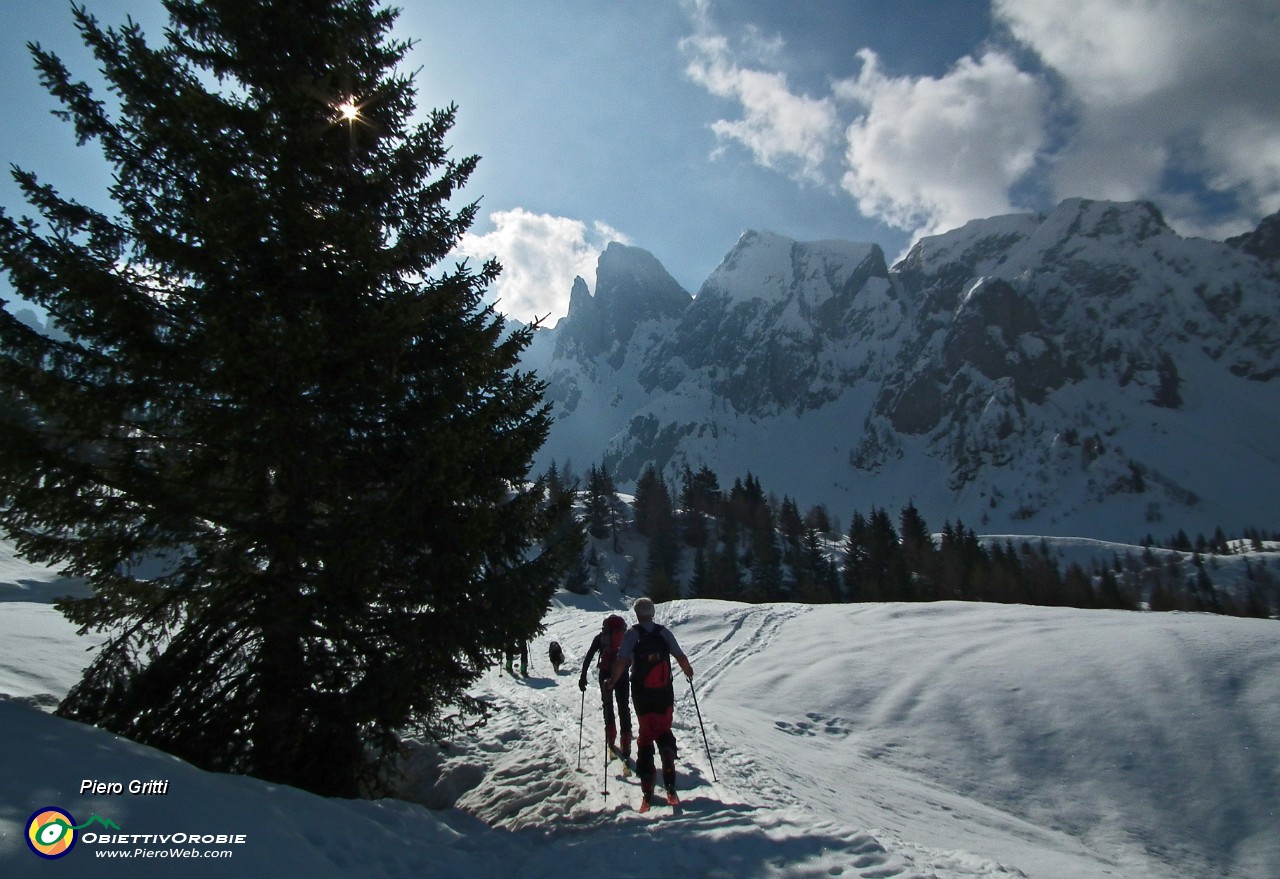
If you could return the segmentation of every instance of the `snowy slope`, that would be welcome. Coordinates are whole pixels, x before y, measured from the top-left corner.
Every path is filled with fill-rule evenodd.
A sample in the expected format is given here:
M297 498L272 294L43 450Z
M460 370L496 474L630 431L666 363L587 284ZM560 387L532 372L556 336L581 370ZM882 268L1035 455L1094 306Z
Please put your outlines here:
M559 597L531 651L531 676L520 681L494 669L475 688L495 707L488 726L444 753L424 748L406 758L403 790L421 802L327 800L254 780L202 772L159 752L37 710L69 687L84 657L81 642L48 604L32 601L0 602L0 695L0 838L0 875L7 877L83 876L418 877L706 876L1099 879L1199 879L1206 876L1269 879L1280 874L1280 642L1276 621L958 604L805 606L682 601L658 608L694 663L697 700L710 749L704 747L690 689L680 681L676 714L683 813L635 813L636 783L605 771L595 694L579 694L575 667L626 577L625 559L614 559L601 581L602 595ZM194 846L105 845L83 842L58 862L43 862L26 849L22 830L32 811L57 804L83 822L96 813L131 834L242 834L244 843ZM82 780L168 780L166 796L80 795ZM107 860L93 853L113 849L233 851L227 860ZM566 646L570 665L554 675L544 653L551 638ZM34 583L54 579L52 572L8 566L2 575Z

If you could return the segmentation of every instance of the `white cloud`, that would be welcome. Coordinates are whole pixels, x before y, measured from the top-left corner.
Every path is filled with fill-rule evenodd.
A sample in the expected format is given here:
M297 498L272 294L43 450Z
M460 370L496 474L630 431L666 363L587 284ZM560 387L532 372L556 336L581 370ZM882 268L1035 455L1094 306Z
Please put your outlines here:
M695 34L683 40L687 77L714 95L739 103L741 116L712 123L722 144L741 144L757 164L786 173L797 181L825 183L843 172L842 184L866 216L918 234L948 228L974 218L1045 205L1020 203L1014 193L1156 201L1174 226L1190 234L1211 229L1238 229L1280 208L1280 5L1274 0L991 0L995 30L985 50L960 59L942 76L888 75L870 48L859 51L860 71L822 96L795 94L782 71L786 45L748 26L741 39L731 43L712 22L711 0L684 0ZM1213 191L1227 194L1240 210L1224 212Z
M840 129L834 103L828 98L817 99L793 93L784 74L745 67L737 62L725 37L711 33L704 33L682 41L682 46L691 58L685 75L714 95L739 102L744 115L738 120L719 119L710 126L720 140L737 142L749 150L759 165L787 173L797 180L814 183L823 182L822 168ZM778 54L780 47L778 40L767 40L753 29L749 34L752 51L762 57Z
M1280 119L1263 119L1242 114L1223 113L1217 123L1203 131L1202 142L1208 155L1212 156L1210 183L1220 190L1241 189L1253 194L1258 213L1270 214L1280 210Z
M844 187L857 201L862 213L903 229L924 233L950 228L974 218L1011 212L1010 189L1032 170L1045 143L1046 88L1036 78L1019 70L1010 58L990 51L977 60L965 56L943 77L889 77L880 71L876 54L866 48L857 54L863 65L857 77L836 84L837 96L857 103L865 111L849 126Z
M1280 209L1280 52L1280 6L1272 0L1086 0L1067 4L1057 0L993 0L993 16L1061 77L1077 124L1055 162L1052 182L1057 196L1160 197L1168 172L1201 174L1209 187L1235 193L1246 210L1258 215Z
M1048 0L993 0L993 13L1008 26L1016 39L1037 50L1045 63L1067 76L1078 96L1092 106L1132 103L1169 86L1178 77L1178 54L1186 51L1190 9L1185 0L1176 3L1105 0L1078 0L1069 4Z
M498 311L527 323L536 318L550 317L550 324L566 313L574 276L582 276L594 290L596 263L600 254L610 241L629 243L625 235L600 222L589 225L579 220L515 209L494 212L490 217L494 229L486 234L465 234L455 251L455 256L481 260L496 257L503 266L503 271L491 292L498 301Z
M843 187L856 198L862 214L911 231L926 231L1012 209L1007 193L1033 166L1044 142L1046 89L1002 54L988 53L978 60L963 58L945 78L889 78L880 72L874 52L863 49L861 74L834 87L831 95L815 97L793 93L784 74L768 68L779 64L784 54L780 38L769 39L752 27L737 47L715 30L706 0L687 4L697 33L681 42L690 59L685 75L714 95L739 102L742 118L717 120L711 126L721 141L742 144L758 165L786 173L799 182L825 184L843 172Z

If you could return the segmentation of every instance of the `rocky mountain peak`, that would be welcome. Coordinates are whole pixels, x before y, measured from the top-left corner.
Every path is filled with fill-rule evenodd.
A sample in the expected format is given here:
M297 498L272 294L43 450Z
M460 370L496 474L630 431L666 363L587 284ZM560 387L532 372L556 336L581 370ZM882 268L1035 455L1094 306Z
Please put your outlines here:
M768 303L782 302L797 298L814 307L830 297L859 286L870 276L888 277L882 249L877 245L828 240L803 243L768 231L749 230L741 236L699 291L698 298L729 297L739 302L758 300Z
M957 518L984 530L1137 538L1166 521L1193 530L1268 524L1280 471L1273 438L1280 433L1280 276L1272 260L1280 219L1268 218L1255 233L1227 243L1178 236L1151 204L1070 199L1044 214L1016 214L979 220L921 241L890 271L876 245L832 241L800 242L763 230L743 233L691 302L648 252L616 245L602 254L596 296L575 282L569 316L555 328L555 356L535 365L548 381L557 421L539 462L603 460L623 488L651 464L673 477L683 465L708 466L727 480L750 472L777 491L841 512L914 503L931 522Z
M572 352L590 358L609 352L612 360L620 362L639 324L649 321L675 320L684 312L692 298L671 276L651 253L643 249L611 242L597 261L596 292L593 297L582 277L576 277L570 295L569 308L565 318L557 328L556 356L567 356Z
M1119 202L1072 198L1063 201L1047 215L1042 226L1043 234L1061 240L1074 237L1118 240L1127 242L1138 241L1160 234L1173 233L1158 208L1148 201Z
M1244 252L1280 269L1280 210L1262 220L1254 231L1243 235L1228 239L1226 243L1235 247Z
M636 247L611 242L600 256L597 265L596 298L601 307L617 321L658 319L679 317L692 298L649 251Z

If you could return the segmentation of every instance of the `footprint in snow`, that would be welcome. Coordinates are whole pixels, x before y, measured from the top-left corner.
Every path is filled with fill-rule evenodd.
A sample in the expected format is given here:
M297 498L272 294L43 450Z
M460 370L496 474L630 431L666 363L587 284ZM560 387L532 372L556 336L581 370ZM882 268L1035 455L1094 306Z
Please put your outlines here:
M815 737L820 735L841 738L847 737L852 731L848 721L838 717L830 717L814 712L810 712L805 715L805 720L793 722L779 720L775 722L775 728L789 735Z

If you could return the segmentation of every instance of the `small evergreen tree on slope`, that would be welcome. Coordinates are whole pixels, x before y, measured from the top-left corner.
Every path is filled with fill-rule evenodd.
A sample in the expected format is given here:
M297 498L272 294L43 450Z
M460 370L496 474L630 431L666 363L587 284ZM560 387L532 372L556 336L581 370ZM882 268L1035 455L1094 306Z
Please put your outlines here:
M13 172L38 220L0 215L0 257L18 294L46 309L68 340L40 336L0 308L0 521L25 555L88 579L94 596L60 605L71 620L108 637L59 712L159 747L207 768L246 773L332 795L354 796L406 731L446 736L480 708L465 693L497 650L535 633L566 559L544 539L563 512L526 484L528 468L549 427L540 381L515 369L531 330L510 331L481 297L501 268L443 264L477 207L449 207L477 160L450 158L444 139L455 118L452 106L416 121L413 79L396 72L409 47L389 35L396 15L368 0L164 0L171 19L165 43L154 48L134 24L105 29L81 8L72 12L114 95L102 102L55 55L31 46L40 77L82 142L97 141L114 170L110 216L63 197L29 173Z

